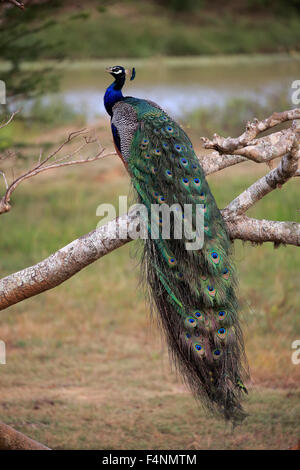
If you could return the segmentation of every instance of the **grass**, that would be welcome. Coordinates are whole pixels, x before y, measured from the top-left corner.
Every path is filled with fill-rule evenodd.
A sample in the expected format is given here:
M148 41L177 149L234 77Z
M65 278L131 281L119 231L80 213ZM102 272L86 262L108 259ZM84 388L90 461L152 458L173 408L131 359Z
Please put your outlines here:
M199 409L190 394L170 369L165 345L158 338L156 326L149 318L149 310L138 284L138 269L133 255L134 243L117 250L84 270L58 288L16 305L1 313L0 338L5 341L7 349L7 364L0 367L1 377L0 416L4 422L53 448L113 449L282 449L291 447L299 439L300 399L300 367L291 363L291 343L300 336L299 321L300 295L298 285L300 262L297 248L289 246L275 250L270 244L255 247L235 242L235 257L240 279L240 294L247 352L251 370L250 394L245 404L249 416L243 425L234 430ZM96 208L102 202L116 203L119 195L128 193L129 181L118 159L114 158L88 166L46 174L23 184L14 195L12 212L1 217L0 253L0 277L35 263L79 236L93 229L97 225ZM299 194L298 182L293 181L263 199L252 211L252 215L283 220L299 220L298 206ZM266 170L250 164L243 164L208 178L212 189L221 207ZM110 140L109 135L102 130L102 140Z
M48 45L40 58L62 58L86 60L96 58L145 58L155 56L186 56L205 55L288 52L299 51L300 35L300 14L286 7L286 14L276 14L273 9L262 11L256 8L252 11L236 8L236 2L227 6L223 11L210 4L188 11L178 12L170 10L158 2L139 2L133 1L121 2L115 1L98 8L96 2L85 2L85 8L80 10L70 2L60 10L53 9L53 17L48 12L47 19L54 19L55 24L36 34L34 39ZM24 46L30 46L32 37L22 38Z

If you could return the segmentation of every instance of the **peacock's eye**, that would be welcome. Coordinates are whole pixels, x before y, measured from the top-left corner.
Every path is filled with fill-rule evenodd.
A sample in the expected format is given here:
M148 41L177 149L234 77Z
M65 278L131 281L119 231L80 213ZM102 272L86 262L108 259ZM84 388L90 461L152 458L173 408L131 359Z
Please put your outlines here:
M219 317L221 317L221 318L225 316L225 311L219 311Z
M194 178L194 182L197 184L199 184L200 180L198 178Z
M222 353L221 352L219 349L215 349L217 350L214 350L213 354L216 356L218 356Z
M195 347L195 349L199 351L202 350L202 346L200 344L196 344Z
M213 297L216 295L216 291L214 287L215 286L209 285L208 284L207 288L210 296Z
M168 263L170 267L171 265L171 267L176 265L177 263L176 258L174 256L170 256L169 258L168 256Z
M189 327L195 328L197 326L197 322L194 318L189 316L189 317L186 318L185 321L186 326Z
M228 268L224 268L222 273L222 277L226 280L228 280L230 275Z
M184 177L182 180L185 184L189 182L188 178Z
M212 251L211 254L211 256L213 263L217 265L217 263L218 265L220 261L220 257L219 255L216 251Z
M187 159L183 158L181 158L180 161L181 162L183 166L187 166L188 162Z
M224 340L227 335L227 331L226 329L222 327L221 329L220 327L217 331L217 336L222 340Z

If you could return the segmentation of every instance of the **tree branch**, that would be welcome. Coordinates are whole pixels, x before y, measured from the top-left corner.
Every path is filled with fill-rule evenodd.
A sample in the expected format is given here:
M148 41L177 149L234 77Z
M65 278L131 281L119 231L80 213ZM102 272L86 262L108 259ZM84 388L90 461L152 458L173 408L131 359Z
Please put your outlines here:
M276 246L282 244L288 244L296 246L300 246L300 223L273 221L262 219L260 220L243 216L238 216L233 219L228 220L225 218L227 225L229 235L232 240L237 239L261 244L265 242L272 242Z
M131 224L137 225L139 219L135 214L129 214L120 217L97 229L75 240L37 264L10 275L0 280L0 311L21 301L53 288L59 285L90 264L131 241L129 237L122 239L119 235L126 225L130 231ZM300 246L300 224L289 222L278 222L250 219L246 217L236 217L234 221L228 220L225 215L224 219L227 224L228 232L231 239L239 239L258 243L271 242L278 244L282 243Z
M248 188L230 203L223 211L223 215L230 219L239 215L243 214L252 206L263 197L273 190L283 185L292 177L296 174L298 167L298 162L300 155L299 145L295 137L295 139L289 153L284 156L277 167L261 178Z
M123 224L129 224L137 219L131 216L125 215L75 240L37 264L15 273L0 280L0 310L4 309L11 305L50 289L54 288L93 262L130 241L130 238L123 239L117 236L119 232L119 226L123 228Z
M223 155L216 151L214 151L209 155L199 156L200 162L205 174L208 175L219 171L226 168L237 164L243 162L247 161L247 158L237 155Z
M25 5L24 2L16 0L1 0L1 3L6 3L11 4L19 8L20 9L24 10L25 9Z
M218 150L221 153L232 153L246 146L257 137L257 135L281 123L300 119L300 108L297 108L282 112L274 112L271 116L264 120L260 121L256 118L251 122L247 123L245 132L240 136L236 138L230 138L232 137L225 138L215 134L214 135L212 141L202 136L202 140L205 148Z
M10 199L12 194L18 186L20 184L25 180L37 175L42 172L63 167L72 165L89 163L116 154L112 152L104 154L104 149L96 138L90 136L85 128L77 131L70 133L67 139L55 150L43 159L41 153L36 165L28 171L18 177L8 186L4 172L0 172L4 179L6 184L6 191L4 195L0 200L0 215L10 211L11 209ZM79 147L68 154L58 159L57 156L69 143L79 137L83 138L83 143ZM78 154L90 144L94 144L97 144L97 153L92 157L81 158L73 160L69 160ZM13 114L8 122L5 125L9 124L13 118Z
M11 427L3 423L0 423L0 450L52 450L36 441L17 431Z

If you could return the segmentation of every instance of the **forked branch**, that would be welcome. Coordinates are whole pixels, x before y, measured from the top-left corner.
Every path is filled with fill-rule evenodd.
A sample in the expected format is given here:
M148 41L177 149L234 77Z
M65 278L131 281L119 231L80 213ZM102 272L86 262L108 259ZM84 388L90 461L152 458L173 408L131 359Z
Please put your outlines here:
M89 163L115 154L116 152L104 153L105 149L101 145L96 137L91 136L87 129L83 129L70 133L66 140L56 149L47 156L43 158L41 153L37 163L32 168L15 179L9 185L4 172L0 170L0 173L4 180L6 188L5 194L0 200L0 215L10 211L11 210L11 206L10 202L12 194L15 190L22 182L43 172L68 166ZM80 139L81 142L76 149L62 156L59 156L66 146L76 139ZM80 154L91 144L96 144L97 150L93 156L81 157ZM2 127L6 126L10 123L14 116L13 114L11 117Z

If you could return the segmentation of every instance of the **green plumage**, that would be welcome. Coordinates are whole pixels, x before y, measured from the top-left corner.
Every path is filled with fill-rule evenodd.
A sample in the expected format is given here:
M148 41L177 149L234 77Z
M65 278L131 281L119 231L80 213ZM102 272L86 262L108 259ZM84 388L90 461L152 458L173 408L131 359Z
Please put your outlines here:
M149 237L145 242L142 262L147 283L150 289L150 294L160 315L160 322L166 334L172 356L194 394L212 410L222 413L226 418L235 421L241 420L245 415L240 404L241 391L246 391L243 382L244 371L242 366L243 340L237 314L238 305L235 292L236 278L230 257L231 245L219 210L211 193L203 172L189 139L183 130L162 110L145 101L125 97L125 101L133 107L137 115L138 126L132 138L128 161L128 168L139 202L145 204L150 214L151 204L177 204L183 208L185 204L192 204L192 219L194 227L196 220L196 210L202 210L204 214L204 247L200 250L187 251L185 244L187 239L163 239L161 232L159 214L154 228L149 221L148 230L159 234L157 239Z

